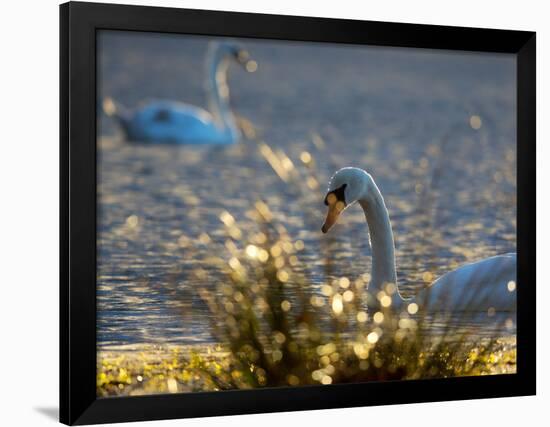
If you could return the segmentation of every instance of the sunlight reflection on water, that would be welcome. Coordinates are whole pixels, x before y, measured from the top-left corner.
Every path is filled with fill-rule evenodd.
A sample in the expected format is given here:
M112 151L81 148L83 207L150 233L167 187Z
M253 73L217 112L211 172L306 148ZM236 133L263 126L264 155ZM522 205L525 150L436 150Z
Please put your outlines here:
M296 200L298 196L265 165L252 144L227 148L155 147L122 145L104 140L101 147L102 158L98 293L99 309L99 342L105 344L209 341L207 319L200 315L202 301L188 289L200 286L200 278L189 276L189 270L202 265L211 272L210 256L224 254L219 252L225 241L219 218L221 212L227 210L236 218L242 230L254 228L254 222L246 217L246 212L258 198L266 199L277 221L284 224L294 238L306 242L297 269L305 269L312 281L320 285L325 279L320 247L325 243L319 229L324 211L322 204L323 191L310 192L307 211ZM440 186L448 191L437 195L437 201L426 201L410 187L425 180L414 161L397 169L376 167L372 172L385 195L396 238L399 284L404 291L422 285L426 271L435 277L465 262L515 250L515 212L514 187L491 181L492 173L483 185L479 185L479 179L487 176L487 171L503 166L489 160L480 163L470 176L461 168L453 172L452 161ZM346 212L339 225L335 227L328 251L339 272L353 279L370 270L368 236L363 213L357 206ZM470 190L461 189L461 196L456 198L456 175L460 171L461 185ZM376 154L364 157L365 165L376 163ZM476 327L476 319L472 322L461 327ZM208 244L200 243L205 232ZM208 161L196 162L199 155ZM327 168L324 174L327 179L330 173ZM434 322L434 331L440 326Z
M455 60L457 64L467 64L471 73L445 68L448 85L437 74L437 55L415 62L410 55L400 59L389 53L373 50L363 56L348 47L333 54L340 57L338 70L325 60L324 71L334 76L333 85L324 85L326 75L317 73L318 62L302 48L266 47L259 42L249 42L250 51L256 50L260 68L254 75L232 79L232 94L239 105L239 111L262 128L265 140L274 151L283 150L296 169L304 168L302 158L315 165L320 181L306 181L307 193L282 180L258 151L257 142L249 141L229 147L151 146L126 144L106 135L98 139L98 192L100 204L98 230L98 342L101 346L146 343L172 343L185 344L209 341L207 311L194 289L223 274L212 265L212 256L226 257L225 236L219 216L228 210L245 231L254 225L245 214L259 198L267 202L278 222L285 225L292 237L306 242L297 269L303 269L318 287L326 280L319 254L327 247L339 273L353 279L370 270L370 250L364 216L359 206L349 209L332 232L330 241L319 232L325 210L322 202L328 177L342 166L359 166L371 172L385 198L394 228L399 285L405 293L423 284L426 271L435 277L464 263L497 254L515 251L516 241L515 107L513 71L513 61L496 58L482 60L475 56ZM126 50L116 51L124 43L105 50L106 73L118 78L103 82L102 90L120 98L135 99L137 90L117 93L124 69ZM159 87L161 92L172 88L169 76L147 85L140 85L148 76L146 63L134 78L135 88ZM471 328L479 337L488 332L476 318L456 327ZM196 89L189 78L179 89L195 96ZM210 272L202 279L190 273L202 266ZM286 59L296 65L291 80L284 65ZM365 86L353 84L360 78L367 78ZM442 326L434 321L433 331ZM396 70L408 70L403 76Z

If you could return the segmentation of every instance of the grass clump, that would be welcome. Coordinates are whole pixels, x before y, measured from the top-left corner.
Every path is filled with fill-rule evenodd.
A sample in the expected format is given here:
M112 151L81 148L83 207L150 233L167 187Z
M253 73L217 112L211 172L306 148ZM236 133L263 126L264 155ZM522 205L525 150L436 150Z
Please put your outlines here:
M206 385L215 389L270 387L461 376L509 372L515 370L515 354L505 342L496 338L473 341L467 332L456 333L449 327L436 336L429 333L429 318L414 306L395 311L386 301L397 289L391 283L377 295L370 295L367 290L368 274L357 278L339 277L317 285L306 274L299 256L304 244L299 240L293 242L283 226L274 223L268 206L260 200L253 211L259 229L251 231L247 241L240 240L228 245L231 255L227 263L227 280L210 290L202 287L200 294L208 306L214 337L229 353L224 369L200 369ZM334 277L329 257L325 257L325 277ZM231 228L238 226L232 221L227 221L229 236L237 234ZM374 305L381 308L368 314L365 307Z

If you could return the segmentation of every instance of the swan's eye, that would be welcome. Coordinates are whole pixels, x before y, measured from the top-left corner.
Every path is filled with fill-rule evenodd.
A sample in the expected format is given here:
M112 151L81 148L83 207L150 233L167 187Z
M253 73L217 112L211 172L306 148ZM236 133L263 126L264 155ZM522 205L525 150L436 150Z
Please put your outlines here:
M345 189L347 185L348 184L343 184L342 186L332 191L327 194L324 200L324 204L327 206L331 205L337 202L342 202L345 208L346 204L345 195Z

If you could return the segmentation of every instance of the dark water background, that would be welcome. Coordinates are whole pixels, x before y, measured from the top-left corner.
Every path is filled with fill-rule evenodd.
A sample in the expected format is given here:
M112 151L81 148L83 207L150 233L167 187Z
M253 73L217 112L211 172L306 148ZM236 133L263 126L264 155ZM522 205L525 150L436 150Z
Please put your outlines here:
M299 155L305 150L313 155L320 185L305 194L279 178L260 154L254 141L227 147L139 145L125 143L115 122L98 112L98 189L99 203L98 278L98 342L99 346L172 343L181 344L209 341L208 321L195 290L203 284L188 272L200 266L207 268L211 255L225 257L223 245L226 238L219 217L224 210L230 212L244 229L254 226L244 215L259 197L265 200L292 237L306 242L300 264L316 285L326 280L321 269L320 248L326 241L320 230L324 212L322 202L328 177L341 166L359 166L370 172L384 195L394 228L399 284L405 290L419 286L426 271L438 276L466 262L516 250L515 58L511 55L246 40L242 42L259 65L257 72L249 74L235 66L230 71L231 102L235 110L258 127L262 139L274 150L282 150L292 161L297 172L301 174ZM99 100L108 95L127 107L134 107L148 99L171 98L206 107L204 57L210 38L116 32L102 32L99 38ZM370 250L363 212L357 207L348 210L332 234L331 253L338 269L336 276L355 278L370 270ZM464 326L481 336L489 332L483 322L473 321ZM483 124L478 131L469 126L471 116L480 116ZM326 144L323 149L313 143L318 134ZM207 233L212 242L201 244L201 234Z

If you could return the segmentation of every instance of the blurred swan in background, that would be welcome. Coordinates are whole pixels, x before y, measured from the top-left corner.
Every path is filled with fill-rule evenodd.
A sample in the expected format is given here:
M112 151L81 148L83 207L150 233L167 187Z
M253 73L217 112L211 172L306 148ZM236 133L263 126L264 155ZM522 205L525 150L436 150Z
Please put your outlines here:
M227 72L231 61L235 61L248 71L252 72L256 70L257 66L256 62L250 59L247 51L237 43L232 42L210 43L206 64L206 89L209 107L209 111L196 106L177 101L163 100L151 101L133 111L125 108L110 98L105 98L103 102L103 109L106 114L116 119L121 126L128 141L135 142L179 144L231 144L237 142L241 137L241 128L238 121L232 111L229 102L229 90L227 82Z
M379 291L384 291L387 284L393 284L395 291L391 297L379 302L384 306L391 305L398 309L404 304L416 303L415 311L420 304L431 311L451 312L456 311L486 312L490 313L498 311L515 312L516 306L516 253L490 257L474 263L464 265L440 277L430 285L422 289L411 299L403 299L397 287L394 240L388 211L381 193L370 174L361 169L348 167L338 170L331 179L325 201L328 208L328 213L321 232L326 233L335 223L340 213L357 201L365 212L369 232L372 251L372 264L371 281L369 285L369 293L374 296L381 295Z

